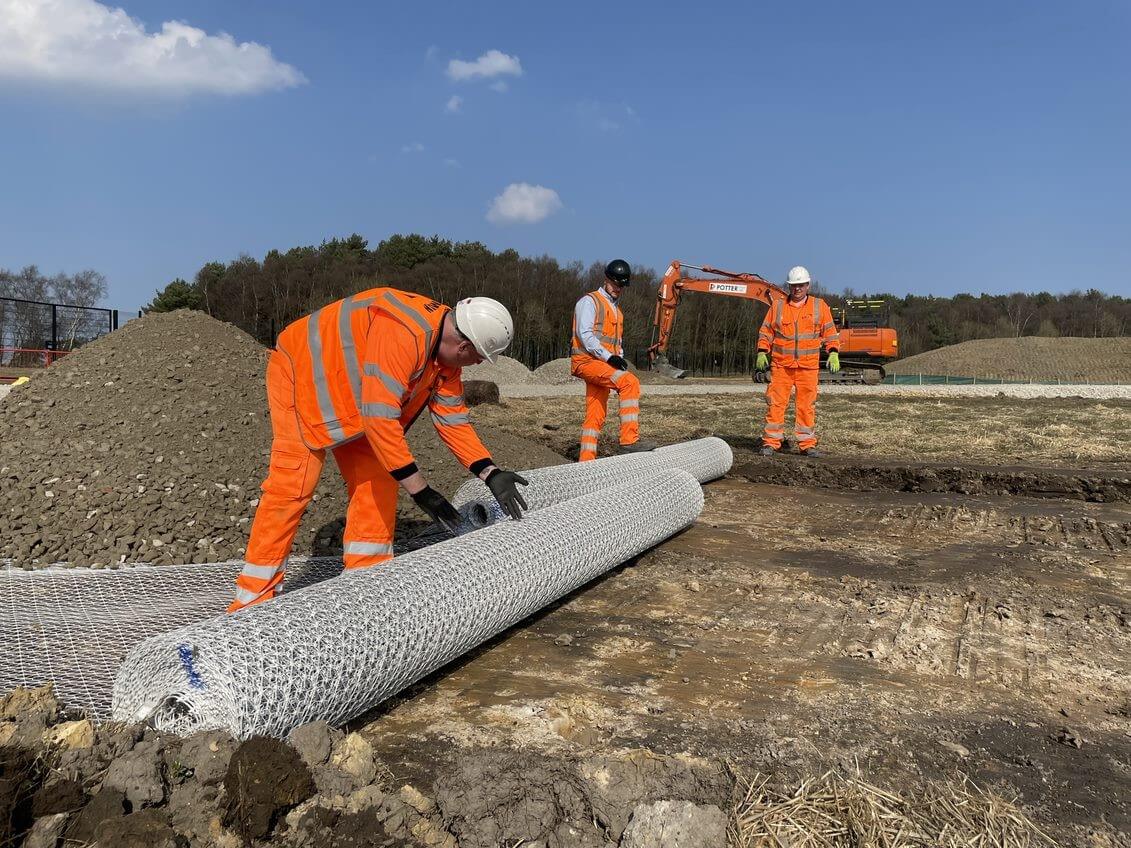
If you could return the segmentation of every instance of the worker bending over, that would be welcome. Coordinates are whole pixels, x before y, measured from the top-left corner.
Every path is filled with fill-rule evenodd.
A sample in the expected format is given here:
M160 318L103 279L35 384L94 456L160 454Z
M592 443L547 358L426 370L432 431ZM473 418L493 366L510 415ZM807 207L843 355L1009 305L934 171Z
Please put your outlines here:
M599 435L605 421L610 390L615 390L619 396L620 429L619 436L621 452L650 451L657 446L653 443L639 438L639 419L640 383L623 357L623 314L618 304L621 294L630 283L631 271L627 261L616 259L606 265L604 286L583 296L575 305L571 351L571 374L586 382L586 412L580 439L579 462L596 459Z
M780 449L784 435L786 409L792 389L796 388L795 409L795 435L800 453L813 457L819 456L815 427L815 404L818 388L820 346L823 342L828 355L828 369L834 373L839 371L839 335L829 307L821 298L809 295L811 276L805 267L797 266L789 270L787 280L789 295L786 301L778 299L770 307L760 328L756 369L764 372L769 366L768 354L772 351L771 379L767 388L767 409L761 454L770 455Z
M405 433L426 406L441 439L464 466L485 481L505 512L517 520L526 505L516 486L526 479L497 467L470 422L461 381L461 367L495 359L513 340L513 321L505 306L490 298L476 297L460 300L453 310L422 295L381 287L332 303L284 328L267 365L267 389L272 427L270 462L230 612L274 597L302 516L313 495L327 450L331 450L347 486L349 496L344 534L344 564L347 569L366 568L392 559L398 483L425 513L454 532L461 517L445 497L427 484L406 443Z

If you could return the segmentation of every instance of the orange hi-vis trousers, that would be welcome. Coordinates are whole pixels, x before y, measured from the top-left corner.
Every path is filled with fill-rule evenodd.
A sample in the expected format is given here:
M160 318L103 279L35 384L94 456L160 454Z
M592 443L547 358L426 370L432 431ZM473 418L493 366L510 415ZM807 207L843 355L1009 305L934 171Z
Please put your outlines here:
M594 357L573 356L571 374L584 380L586 384L586 412L581 435L579 461L583 462L596 459L599 436L607 415L607 404L610 391L616 391L619 396L620 429L619 440L621 445L630 445L639 440L639 404L641 393L639 380L630 371L618 371L606 363Z
M769 384L766 393L768 405L762 443L776 450L780 448L784 437L786 409L792 392L796 388L795 411L795 432L798 448L804 450L815 446L817 442L815 427L815 403L818 391L819 369L772 364Z
M267 391L273 434L268 475L262 486L262 495L255 514L241 574L237 579L236 598L227 611L231 612L274 597L276 588L283 580L285 568L303 514L312 499L325 457L325 450L310 450L302 440L295 408L294 373L286 354L275 350L271 355L267 369ZM331 450L347 485L349 499L344 537L344 564L347 569L368 567L392 559L398 485L379 461L364 435Z

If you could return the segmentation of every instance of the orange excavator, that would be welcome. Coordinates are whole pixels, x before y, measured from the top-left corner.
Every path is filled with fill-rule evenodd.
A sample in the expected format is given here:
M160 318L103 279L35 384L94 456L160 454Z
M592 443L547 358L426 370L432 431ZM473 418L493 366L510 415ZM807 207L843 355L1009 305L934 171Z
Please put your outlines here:
M666 354L678 307L685 290L756 300L768 306L789 296L784 289L756 274L731 272L708 266L693 266L676 260L669 265L658 290L651 344L648 351L652 370L676 378L686 376L686 371L671 366ZM849 300L839 316L841 371L835 375L822 368L819 379L823 382L852 383L879 382L886 374L883 364L898 357L898 343L896 331L887 325L890 316L883 301L863 301ZM683 277L684 268L700 272L711 277ZM753 378L757 383L769 380L769 372L755 372Z

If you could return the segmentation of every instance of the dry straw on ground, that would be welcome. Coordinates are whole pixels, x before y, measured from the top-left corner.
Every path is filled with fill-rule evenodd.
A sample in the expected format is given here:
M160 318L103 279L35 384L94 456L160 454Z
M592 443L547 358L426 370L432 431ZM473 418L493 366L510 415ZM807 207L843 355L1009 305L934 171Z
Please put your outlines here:
M958 848L1042 848L1056 844L1012 803L980 788L965 776L954 782L933 784L921 793L901 796L876 787L858 778L830 771L818 778L805 780L791 793L774 790L768 777L736 778L742 796L732 814L730 843L741 848Z

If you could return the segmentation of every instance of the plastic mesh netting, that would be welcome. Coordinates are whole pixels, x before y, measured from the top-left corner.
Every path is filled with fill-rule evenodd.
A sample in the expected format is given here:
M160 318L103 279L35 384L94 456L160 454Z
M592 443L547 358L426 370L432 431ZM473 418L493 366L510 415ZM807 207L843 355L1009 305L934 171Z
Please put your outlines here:
M722 477L732 468L733 452L726 442L716 437L708 437L661 448L654 451L609 457L584 463L553 466L521 472L531 485L520 490L530 509L538 510L570 498L596 493L633 476L665 469L682 469L703 483ZM476 501L498 518L498 509L487 486L478 479L465 481L451 501L458 509Z
M593 510L585 497L530 512L521 522L508 521L398 557L381 567L348 573L232 615L221 616L147 639L128 653L113 687L113 717L120 720L148 719L163 730L186 734L209 728L225 728L241 739L258 734L281 736L307 721L323 719L336 724L351 719L529 615L692 523L703 505L702 490L694 477L682 470L665 470L628 480L603 491L610 502L633 505L629 511Z
M213 617L226 608L231 598L241 562L154 567L138 565L105 570L55 567L31 571L0 565L0 693L16 687L53 683L60 701L97 719L110 718L112 680L128 650L147 637ZM685 469L702 482L724 475L734 461L729 446L720 439L708 438L662 448L652 453L611 457L593 462L522 471L532 484L522 490L533 511L665 468ZM465 518L465 533L499 520L500 511L484 484L471 480L454 498ZM284 593L339 575L342 561L337 557L290 560ZM450 538L450 534L437 525L396 544L397 556Z

